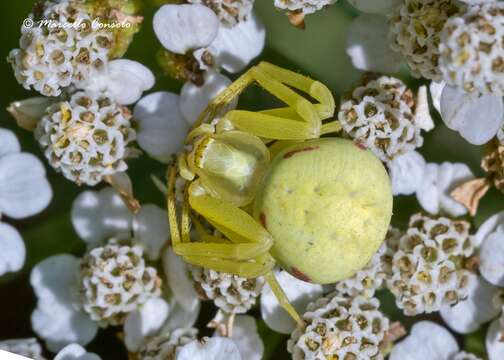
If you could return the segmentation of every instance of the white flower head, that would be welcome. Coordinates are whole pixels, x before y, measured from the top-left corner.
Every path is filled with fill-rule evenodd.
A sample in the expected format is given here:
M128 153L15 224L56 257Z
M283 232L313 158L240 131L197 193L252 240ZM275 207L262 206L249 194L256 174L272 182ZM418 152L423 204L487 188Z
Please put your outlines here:
M135 139L136 134L131 124L131 115L127 109L119 105L107 94L88 92L76 92L69 101L64 101L54 105L47 110L47 114L41 120L35 132L36 137L50 163L57 171L61 171L66 178L79 184L96 185L106 177L127 170L125 159L130 155L128 145Z
M308 283L297 279L285 271L275 272L275 276L280 285L291 303L298 312L303 312L308 304L322 295L324 291L322 285ZM277 332L285 334L289 334L295 329L296 325L294 321L286 311L282 308L273 292L267 283L261 295L261 314L262 318L271 329Z
M264 345L262 340L257 331L256 319L254 317L247 315L237 315L234 320L233 329L231 338L237 347L242 359L247 360L260 360L263 358L264 350ZM218 331L213 336L219 336Z
M10 52L8 61L12 64L18 82L28 89L33 88L46 96L59 96L63 89L73 85L82 89L82 83L102 69L108 61L108 54L113 45L113 39L112 34L105 30L91 30L92 19L90 15L67 0L55 2L45 2L41 14L41 19L57 21L61 24L78 23L87 24L87 27L44 27L37 24L30 28L22 26L22 36L20 40L20 49L15 49ZM36 20L32 14L31 19Z
M465 91L486 94L490 93L500 96L504 96L504 59L502 55L504 51L504 45L501 40L504 35L504 4L495 1L481 6L472 6L460 15L452 17L445 24L441 37L440 50L441 54L440 61L440 67L444 79L448 84L459 87Z

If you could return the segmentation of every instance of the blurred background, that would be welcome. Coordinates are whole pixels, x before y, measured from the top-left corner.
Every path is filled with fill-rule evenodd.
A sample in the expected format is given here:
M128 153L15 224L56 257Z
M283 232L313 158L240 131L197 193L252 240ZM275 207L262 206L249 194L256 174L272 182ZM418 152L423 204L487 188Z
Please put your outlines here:
M337 99L358 81L361 74L353 68L345 51L347 27L357 13L343 0L325 10L307 17L305 30L300 30L290 25L285 15L274 8L272 0L256 0L255 11L266 25L267 33L266 48L260 57L254 61L266 60L281 66L308 74L329 86ZM74 198L86 187L78 187L55 172L51 168L47 168L49 180L53 186L54 196L50 207L39 215L23 221L6 220L21 232L27 247L27 260L23 271L0 278L0 340L31 337L35 336L30 326L30 317L36 301L29 283L30 270L38 262L51 255L62 253L81 255L85 246L77 237L70 221L70 211ZM16 82L10 65L5 60L10 50L18 46L22 21L27 17L33 4L32 0L4 1L0 2L0 37L2 42L0 50L0 127L13 130L19 138L23 151L34 154L45 162L43 155L34 139L33 134L17 127L14 120L5 110L9 103L36 95L27 91ZM463 162L469 165L477 176L484 175L479 165L483 149L469 144L442 124L434 110L437 128L428 134L420 151L429 162ZM157 84L153 91L179 91L181 85L164 74L156 62L156 54L161 47L152 30L152 17L158 6L155 0L144 0L144 25L125 57L142 63L150 68L156 76ZM162 207L165 200L150 180L150 173L163 177L164 166L145 155L139 160L129 161L129 173L133 180L136 197L143 203L154 203ZM127 359L127 355L119 339L118 329L110 328L101 331L88 348L106 360ZM290 359L286 351L286 337L271 331L259 320L260 333L265 343L265 359ZM393 224L405 229L410 215L420 210L415 196L395 198ZM240 99L240 108L256 109L270 107L274 99L257 87L251 87ZM493 189L484 199L477 217L469 220L476 226L489 216L502 208L502 196ZM462 346L478 354L484 353L484 335L487 329L483 329L461 340ZM385 291L379 294L383 308L393 321L401 320L408 327L412 319L404 319L393 303L393 299ZM204 326L215 315L213 305L205 303L198 324L202 335L212 334ZM399 76L414 88L423 83L406 77L407 70ZM251 312L259 319L260 313L256 309Z

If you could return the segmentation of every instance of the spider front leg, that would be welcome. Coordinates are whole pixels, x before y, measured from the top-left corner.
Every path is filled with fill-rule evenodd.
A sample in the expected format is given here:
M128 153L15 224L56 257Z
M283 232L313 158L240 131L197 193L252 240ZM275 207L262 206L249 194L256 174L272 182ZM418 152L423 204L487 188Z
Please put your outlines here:
M238 129L264 138L284 140L301 140L317 138L326 133L338 131L342 129L337 121L322 124L322 120L333 116L335 107L334 99L328 88L319 82L291 71L280 68L268 63L262 63L248 71L250 75L262 87L285 103L289 107L256 112L237 110L231 111L226 114L225 119ZM320 103L313 104L290 87L298 89L308 94Z

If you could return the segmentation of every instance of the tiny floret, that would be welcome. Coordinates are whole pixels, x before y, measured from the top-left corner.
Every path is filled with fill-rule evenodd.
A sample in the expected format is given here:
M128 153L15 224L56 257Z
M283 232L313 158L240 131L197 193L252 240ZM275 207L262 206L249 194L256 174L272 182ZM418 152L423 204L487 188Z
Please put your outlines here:
M251 15L254 3L255 0L188 0L189 3L205 5L206 6L213 10L218 17L222 24L229 26L233 26L243 21L247 20L250 15Z
M311 14L315 12L324 8L324 7L335 3L338 0L275 0L275 7L293 12L300 12L304 14Z

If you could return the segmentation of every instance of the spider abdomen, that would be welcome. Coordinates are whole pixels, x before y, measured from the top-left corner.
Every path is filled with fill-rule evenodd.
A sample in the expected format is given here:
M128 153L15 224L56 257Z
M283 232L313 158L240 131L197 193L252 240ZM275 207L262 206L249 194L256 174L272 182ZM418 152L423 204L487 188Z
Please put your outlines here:
M254 215L272 235L275 241L272 250L272 254L282 267L302 280L323 284L329 284L348 277L366 265L383 241L387 231L392 213L392 192L389 177L381 162L369 151L361 149L351 141L332 138L304 142L284 150L275 157L268 172L263 187L256 197Z

